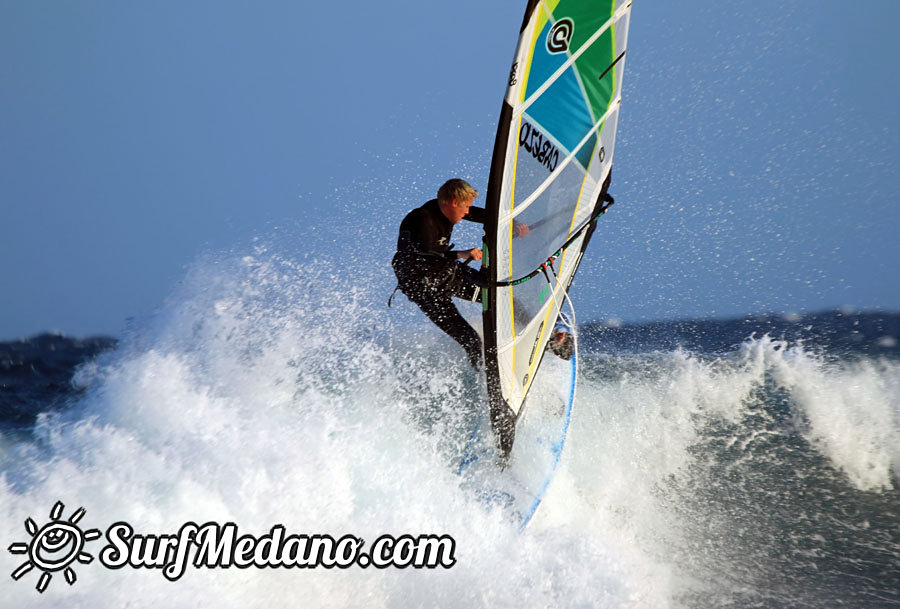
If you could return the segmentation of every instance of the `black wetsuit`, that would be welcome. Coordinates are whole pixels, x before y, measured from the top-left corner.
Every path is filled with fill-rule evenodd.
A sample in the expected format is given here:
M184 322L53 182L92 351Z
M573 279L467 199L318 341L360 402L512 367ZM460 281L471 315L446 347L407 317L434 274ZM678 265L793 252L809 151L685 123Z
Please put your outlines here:
M475 270L457 262L450 240L454 224L440 211L438 201L434 199L411 211L401 222L396 253L393 258L392 265L398 280L398 288L413 302L442 330L463 346L472 365L476 368L480 366L482 349L480 337L461 315L452 301L451 296L473 301L480 291L475 282ZM464 219L483 224L485 217L484 208L471 207Z

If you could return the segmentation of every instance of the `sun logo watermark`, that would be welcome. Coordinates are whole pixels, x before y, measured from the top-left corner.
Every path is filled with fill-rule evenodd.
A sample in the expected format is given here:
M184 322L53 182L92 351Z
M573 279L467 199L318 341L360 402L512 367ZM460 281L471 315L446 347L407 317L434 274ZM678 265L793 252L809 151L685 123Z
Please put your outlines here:
M65 505L59 500L53 507L49 514L51 521L40 528L30 516L25 522L25 529L31 536L31 542L20 542L11 544L8 549L11 554L28 554L28 560L15 569L11 575L14 580L18 580L34 568L43 571L36 586L37 592L42 593L47 589L53 574L62 571L66 581L71 585L76 581L76 572L70 567L75 561L85 564L89 563L95 558L90 554L82 551L86 542L102 537L98 529L82 531L77 525L87 511L81 506L66 520L61 519Z

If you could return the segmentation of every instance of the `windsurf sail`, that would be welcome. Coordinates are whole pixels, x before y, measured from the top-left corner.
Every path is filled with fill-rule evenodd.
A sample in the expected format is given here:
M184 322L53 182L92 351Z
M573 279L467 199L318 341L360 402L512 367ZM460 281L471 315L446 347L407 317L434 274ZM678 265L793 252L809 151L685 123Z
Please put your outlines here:
M533 385L566 294L599 218L611 201L608 192L619 112L631 0L530 0L527 6L499 120L487 192L483 266L490 283L482 292L487 381L492 420L503 451L511 448L516 420ZM530 227L527 235L518 237L520 223Z

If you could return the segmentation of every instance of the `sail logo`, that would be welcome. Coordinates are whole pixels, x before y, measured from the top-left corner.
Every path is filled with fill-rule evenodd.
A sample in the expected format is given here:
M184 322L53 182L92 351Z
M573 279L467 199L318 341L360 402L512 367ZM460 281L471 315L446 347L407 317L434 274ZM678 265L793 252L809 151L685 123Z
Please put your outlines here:
M538 301L541 306L546 302L550 295L550 284L546 284L538 296Z
M574 29L574 23L572 19L568 18L562 18L554 24L548 33L546 41L546 46L549 53L556 54L566 52L569 48Z
M532 155L539 163L545 167L552 173L558 165L559 159L559 149L553 144L551 140L535 127L528 122L523 121L519 136L519 145Z

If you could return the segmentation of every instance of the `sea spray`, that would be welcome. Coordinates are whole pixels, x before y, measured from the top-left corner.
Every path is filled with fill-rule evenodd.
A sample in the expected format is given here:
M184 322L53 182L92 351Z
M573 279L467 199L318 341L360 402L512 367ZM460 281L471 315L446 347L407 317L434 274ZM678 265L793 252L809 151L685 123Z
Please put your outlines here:
M233 522L248 531L266 531L276 522L290 529L340 538L351 533L372 543L384 535L448 535L455 541L455 564L443 570L309 569L287 573L249 568L238 571L189 571L175 583L137 569L106 570L96 562L81 569L75 585L50 588L44 596L20 582L8 582L9 598L18 606L90 605L189 606L220 597L226 606L294 606L299 598L312 607L437 605L519 607L524 603L620 607L627 603L630 576L608 552L601 535L533 528L520 536L499 510L487 508L460 490L453 457L461 403L476 406L463 391L479 382L452 353L453 344L421 327L403 338L388 338L372 328L393 328L384 306L367 305L365 290L350 290L335 303L342 281L313 268L259 253L253 257L199 262L166 305L124 337L119 347L77 375L82 393L70 407L42 415L31 440L18 444L4 467L1 508L3 539L21 537L23 518L43 513L58 500L85 506L90 527L104 528L117 521L127 522L137 531L176 531L183 522Z

